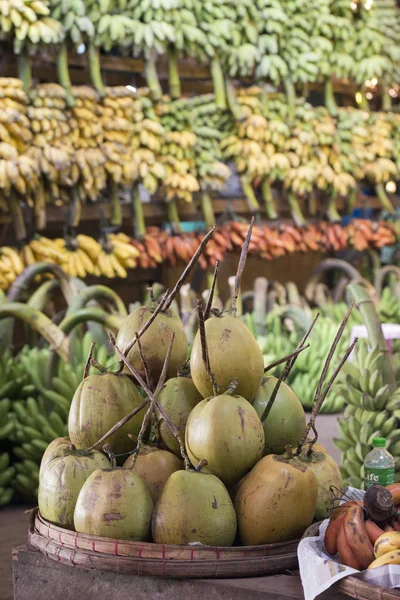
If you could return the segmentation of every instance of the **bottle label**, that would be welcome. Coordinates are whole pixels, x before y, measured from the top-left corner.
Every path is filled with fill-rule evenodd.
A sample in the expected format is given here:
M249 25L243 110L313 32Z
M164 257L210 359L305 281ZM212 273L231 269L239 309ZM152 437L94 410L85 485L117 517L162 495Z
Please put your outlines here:
M392 468L373 468L365 467L364 488L365 490L375 484L379 484L383 486L386 486L394 483L395 471L394 467Z

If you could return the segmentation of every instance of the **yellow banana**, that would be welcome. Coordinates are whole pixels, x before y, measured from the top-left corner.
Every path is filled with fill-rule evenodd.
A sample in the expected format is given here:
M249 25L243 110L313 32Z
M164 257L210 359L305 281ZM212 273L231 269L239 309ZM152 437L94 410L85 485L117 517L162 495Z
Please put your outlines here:
M82 262L81 257L77 250L72 252L73 256L73 259L77 276L80 278L85 278L86 274L86 271Z
M116 275L121 278L126 278L127 276L127 272L125 268L121 265L117 258L114 254L109 254L109 257L110 263L113 268Z
M13 268L14 272L18 275L24 270L24 265L19 255L15 249L6 246L1 248L1 250L2 254L10 258Z
M374 553L376 558L379 558L384 555L390 552L393 552L400 549L400 532L392 531L394 532L387 532L381 535L376 541L374 547Z
M77 256L78 255L83 267L87 274L93 274L94 272L94 265L92 261L86 253L85 251L80 248L79 247L76 251Z
M369 565L368 569L372 569L387 565L394 564L400 564L400 549L395 551L386 553L375 560Z
M101 252L101 245L95 240L89 236L83 234L79 234L76 238L79 246L86 254L90 258L92 262L96 262Z

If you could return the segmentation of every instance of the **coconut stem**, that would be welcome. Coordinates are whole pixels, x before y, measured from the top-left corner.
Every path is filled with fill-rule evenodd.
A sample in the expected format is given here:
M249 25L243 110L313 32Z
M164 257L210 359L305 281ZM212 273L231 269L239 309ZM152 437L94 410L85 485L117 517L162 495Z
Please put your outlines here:
M232 396L236 390L236 389L238 385L238 381L235 379L233 379L228 388L224 393L224 395L228 395Z
M147 362L144 356L141 344L139 337L138 332L136 332L135 335L138 346L139 353L144 367L146 379L146 382L149 388L153 390L154 389L151 378Z
M254 221L254 217L252 217L248 232L241 252L237 273L235 279L234 291L232 298L232 310L233 316L236 316L236 302L238 297L243 273L246 262L249 246L251 238Z
M202 468L208 464L208 461L205 459L201 459L200 461L195 468L196 473L197 472L200 472Z
M107 454L110 460L112 470L116 468L116 456L113 451L110 444L105 444L103 447L103 451Z
M298 353L296 353L295 356L290 357L287 361L285 367L282 372L277 382L266 407L261 417L261 422L264 423L268 416L271 410L274 403L281 384L281 383L285 381L293 367L295 363ZM319 313L317 313L310 326L300 342L297 349L303 348L305 343L309 336L319 316Z
M314 399L314 406L317 402L320 397L325 378L327 374L329 367L337 346L349 319L353 308L355 303L353 301L342 323L339 328L329 352L324 365L318 384Z
M199 322L199 330L201 343L202 357L203 362L205 366L206 371L209 376L212 383L214 396L219 393L219 388L215 380L215 378L210 365L208 351L206 336L205 327L205 323L202 305L200 298L197 301L197 307Z
M153 394L141 376L130 363L116 344L113 334L109 331L109 336L110 342L116 353L127 368L135 378L139 384L143 389L151 401ZM169 418L164 408L156 401L156 408L163 418L177 440L180 447L181 455L184 460L186 470L190 468L190 462L188 457L182 440L178 430Z
M151 419L159 395L164 386L170 361L172 347L175 337L174 332L171 337L160 378L155 391L151 400L150 405L144 417L137 441L136 447L132 453L133 457L131 468L134 468L138 454L142 445L143 438Z
M216 228L214 225L208 232L204 237L195 253L192 257L185 269L179 278L173 289L167 298L163 309L166 310L169 308L176 295L179 291L188 276L199 258L208 242L214 234Z
M137 334L137 336L131 340L131 341L126 347L124 351L124 356L126 356L134 345L135 345L137 341L138 336L140 338L150 326L161 311L166 309L165 307L165 303L167 299L168 293L168 289L161 298L159 303L150 318L140 330Z
M95 346L95 342L93 341L92 340L89 351L84 370L83 377L82 381L86 379L88 377L90 369L93 352Z
M112 435L117 431L126 423L130 420L144 408L149 401L147 397L141 404L134 409L127 415L120 420L105 434L94 444L89 448L89 452L93 450L100 446Z
M211 311L214 294L215 290L218 272L219 266L219 260L217 260L215 265L212 284L204 313L204 320L208 319Z
M268 372L268 371L293 358L294 358L304 350L310 347L310 343L306 345L301 347L297 349L292 353L286 356L271 363L264 369L264 373Z
M107 372L107 369L102 365L98 362L96 358L91 358L90 363L93 366L97 369L103 374Z
M302 448L306 441L311 428L315 435L309 447L308 454L311 454L313 445L315 444L318 438L318 433L315 427L315 420L318 415L322 405L330 390L337 376L353 350L359 338L356 338L349 347L332 376L318 400L314 405L309 422L307 426L300 442L299 443L296 453L298 456L301 452Z

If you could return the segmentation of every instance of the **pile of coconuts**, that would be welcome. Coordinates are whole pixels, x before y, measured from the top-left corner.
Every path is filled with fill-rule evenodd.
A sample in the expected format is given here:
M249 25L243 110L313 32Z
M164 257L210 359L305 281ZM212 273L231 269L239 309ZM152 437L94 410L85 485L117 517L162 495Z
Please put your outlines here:
M324 386L324 381L333 353L350 313L341 326L331 352L323 368L310 421L307 426L301 402L284 382L299 353L307 349L306 341L315 321L293 354L281 360L285 367L280 378L266 377L261 350L245 324L236 317L236 302L251 236L252 223L241 253L230 313L219 313L212 305L218 269L217 263L212 287L206 306L198 302L199 329L188 361L188 344L182 324L171 303L215 230L210 230L171 292L167 292L151 306L139 307L126 317L115 340L110 336L119 364L118 372L107 371L89 355L84 376L73 397L68 420L69 437L53 440L44 454L40 468L39 509L42 517L59 526L82 533L117 539L182 545L194 542L212 546L259 545L298 539L313 520L327 517L333 507L331 487L342 488L339 467L325 449L317 443L315 419L335 377ZM90 365L98 367L98 373L88 375Z

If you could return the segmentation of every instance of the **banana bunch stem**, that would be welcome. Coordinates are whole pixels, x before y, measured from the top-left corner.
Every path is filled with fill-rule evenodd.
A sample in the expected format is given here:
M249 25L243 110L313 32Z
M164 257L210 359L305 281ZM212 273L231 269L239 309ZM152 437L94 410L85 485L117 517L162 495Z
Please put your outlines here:
M58 80L60 84L64 89L66 93L66 99L68 107L75 107L75 100L72 91L72 85L69 72L68 63L68 53L67 44L64 40L59 49L59 52L57 58L57 74Z
M118 184L114 180L110 178L109 184L111 205L112 212L111 219L111 224L115 226L122 226L122 208L119 196L118 189Z
M167 202L167 211L168 219L174 234L182 234L183 232L180 222L176 199L173 199Z
M154 101L158 101L162 96L162 89L159 80L157 72L155 59L154 55L150 50L145 57L145 75L148 86L150 90L151 96Z
M294 116L295 110L296 92L294 84L290 79L286 78L283 81L287 100L289 109L289 115L291 118Z
M382 106L382 110L385 111L390 112L392 109L392 99L389 93L388 85L382 84L381 89Z
M102 79L101 72L100 53L100 49L96 46L94 41L90 39L88 46L88 63L91 81L94 87L97 91L99 93L100 97L104 97L105 93L104 86Z
M10 193L7 197L7 202L10 213L12 218L16 239L19 241L26 239L27 235L25 224L21 207L21 205L15 193L12 189Z
M69 214L68 223L71 228L77 228L80 222L82 209L82 205L77 188L74 185L71 190L71 200L69 210Z
M348 288L361 314L368 331L369 344L371 348L379 347L382 352L388 353L388 351L381 325L380 320L372 299L367 290L363 285L355 283L350 283ZM382 371L384 383L388 384L394 389L396 385L395 377L391 360L389 359L384 361Z
M241 181L242 189L247 201L247 203L252 214L259 214L259 205L252 186L246 175L241 175Z
M313 188L308 197L308 210L311 216L316 216L318 211L317 201L316 192Z
M36 230L40 231L46 228L47 221L46 212L46 199L42 181L41 182L35 194L34 205L35 226Z
M233 116L236 120L240 122L245 120L245 115L242 110L237 100L232 82L227 78L225 80L225 86L227 102L230 110Z
M366 111L369 112L370 112L370 107L368 101L364 92L362 88L361 87L358 91L360 95L361 101L360 105L359 105L361 109Z
M275 220L279 217L276 208L275 201L274 201L272 189L269 179L265 177L262 182L261 187L261 191L263 200L265 204L265 208L268 219Z
M18 68L18 77L22 80L25 93L29 93L31 89L32 85L32 70L30 60L28 56L27 50L23 50L18 56L17 62Z
M395 210L386 192L382 183L379 183L375 185L375 190L380 202L385 210L391 214L395 214Z
M325 81L324 87L324 91L325 105L328 110L332 116L336 116L338 111L337 110L337 105L336 100L334 95L333 84L331 77L327 77Z
M306 225L305 219L300 207L298 199L295 193L289 190L288 195L288 201L293 219L297 227L302 227Z
M207 229L213 227L216 223L215 215L213 208L212 200L208 192L202 190L201 195L201 206L203 214Z
M136 239L141 240L145 237L146 233L145 221L144 220L143 207L140 198L138 187L137 185L134 185L132 189L131 200L132 204L133 216L133 227L135 234Z
M337 210L336 205L336 192L337 191L333 190L330 195L329 198L326 213L327 217L330 222L336 222L340 221L341 218Z
M170 96L174 99L178 99L181 95L181 85L178 68L178 53L176 49L171 46L168 51L168 60L169 82L169 88Z
M225 83L223 71L221 66L220 61L218 56L214 56L211 61L211 75L212 77L216 104L219 109L223 110L227 110L227 103L225 87Z

